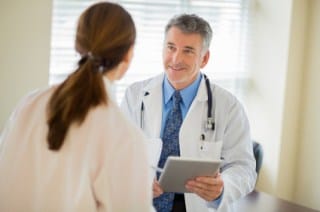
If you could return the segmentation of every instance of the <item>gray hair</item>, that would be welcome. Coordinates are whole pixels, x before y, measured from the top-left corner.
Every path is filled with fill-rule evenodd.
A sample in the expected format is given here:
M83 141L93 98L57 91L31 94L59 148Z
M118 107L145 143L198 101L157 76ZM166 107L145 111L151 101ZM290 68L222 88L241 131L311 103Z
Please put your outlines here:
M205 51L209 49L212 37L212 30L208 22L202 18L194 14L180 14L182 15L175 16L169 21L165 28L165 35L172 27L176 27L179 29L184 33L188 34L192 34L194 33L199 34L202 38L203 43L203 47L202 51Z

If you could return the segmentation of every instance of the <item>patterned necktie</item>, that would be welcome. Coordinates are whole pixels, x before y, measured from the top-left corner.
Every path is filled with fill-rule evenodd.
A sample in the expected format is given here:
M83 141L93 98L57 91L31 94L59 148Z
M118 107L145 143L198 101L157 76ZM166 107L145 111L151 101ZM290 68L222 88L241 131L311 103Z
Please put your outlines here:
M180 107L180 103L182 99L179 91L175 91L173 95L173 106L171 110L168 115L164 129L163 136L162 135L163 146L158 166L162 169L168 157L169 156L180 156L179 141L179 132L182 121L182 115ZM171 211L173 204L174 197L174 193L169 193L167 192L156 198L154 198L153 203L155 207L158 212L167 212Z

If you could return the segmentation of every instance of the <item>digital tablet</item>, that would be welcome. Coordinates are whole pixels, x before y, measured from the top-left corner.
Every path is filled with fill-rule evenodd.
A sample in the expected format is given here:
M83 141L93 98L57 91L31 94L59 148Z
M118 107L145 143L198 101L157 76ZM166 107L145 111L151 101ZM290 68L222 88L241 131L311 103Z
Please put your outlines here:
M196 177L201 176L213 176L218 171L220 166L221 160L196 159L192 158L181 157L173 156L169 156L166 162L162 172L160 176L159 181L160 185L165 192L187 193L190 192L186 190L185 185L187 181Z

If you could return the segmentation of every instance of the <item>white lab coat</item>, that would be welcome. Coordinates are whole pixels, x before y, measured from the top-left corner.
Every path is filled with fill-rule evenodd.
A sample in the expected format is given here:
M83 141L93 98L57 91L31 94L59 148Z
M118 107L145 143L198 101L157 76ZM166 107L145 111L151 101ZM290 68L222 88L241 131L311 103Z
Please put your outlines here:
M222 171L222 177L224 181L224 188L223 197L218 209L212 203L208 203L195 194L185 193L186 208L188 212L220 211L231 211L233 202L253 190L256 181L255 162L250 135L248 120L243 108L237 99L227 91L216 85L211 84L211 88L213 96L214 113L216 126L214 133L212 131L205 133L206 137L206 142L200 141L200 136L204 131L204 127L207 115L207 93L204 79L202 78L197 94L186 115L181 127L179 136L180 152L181 156L201 158L202 157L216 159L223 158ZM137 125L141 126L141 103L144 102L143 129L148 138L159 138L160 134L162 117L162 86L164 74L144 81L135 83L128 88L122 103L122 108ZM200 144L204 147L202 151L200 149Z
M90 110L81 126L75 124L71 125L62 147L59 151L48 150L47 139L48 128L46 122L46 105L55 88L53 87L46 90L37 92L24 99L7 125L0 138L0 211L28 211L32 212L43 211L74 211L78 212L109 211L132 211L139 212L152 210L152 179L148 173L147 155L144 140L144 136L122 113L120 109L113 100L109 99L107 106L101 105ZM106 85L110 91L110 83L105 79ZM109 98L113 95L108 93Z

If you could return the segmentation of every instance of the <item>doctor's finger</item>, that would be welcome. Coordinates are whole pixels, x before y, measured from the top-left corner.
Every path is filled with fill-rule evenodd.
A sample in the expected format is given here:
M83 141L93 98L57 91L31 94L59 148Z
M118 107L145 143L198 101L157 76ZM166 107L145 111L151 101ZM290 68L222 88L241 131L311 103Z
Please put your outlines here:
M161 195L163 192L163 191L158 182L154 181L153 186L153 197L157 197Z
M197 182L203 182L201 183L205 184L208 189L208 190L219 189L223 188L224 184L223 180L221 179L223 178L212 178L208 179L202 178L201 181L200 180L198 181L197 179Z
M187 184L187 188L192 190L193 191L209 191L209 192L215 189L214 186L209 184L196 181L189 181Z
M213 191L209 191L196 188L195 190L194 188L194 193L196 194L207 201L211 201L217 198L220 194L217 190Z
M219 173L214 176L207 176L197 177L195 180L198 182L200 182L212 185L219 184L220 184L221 181L223 181L221 177L220 173Z

